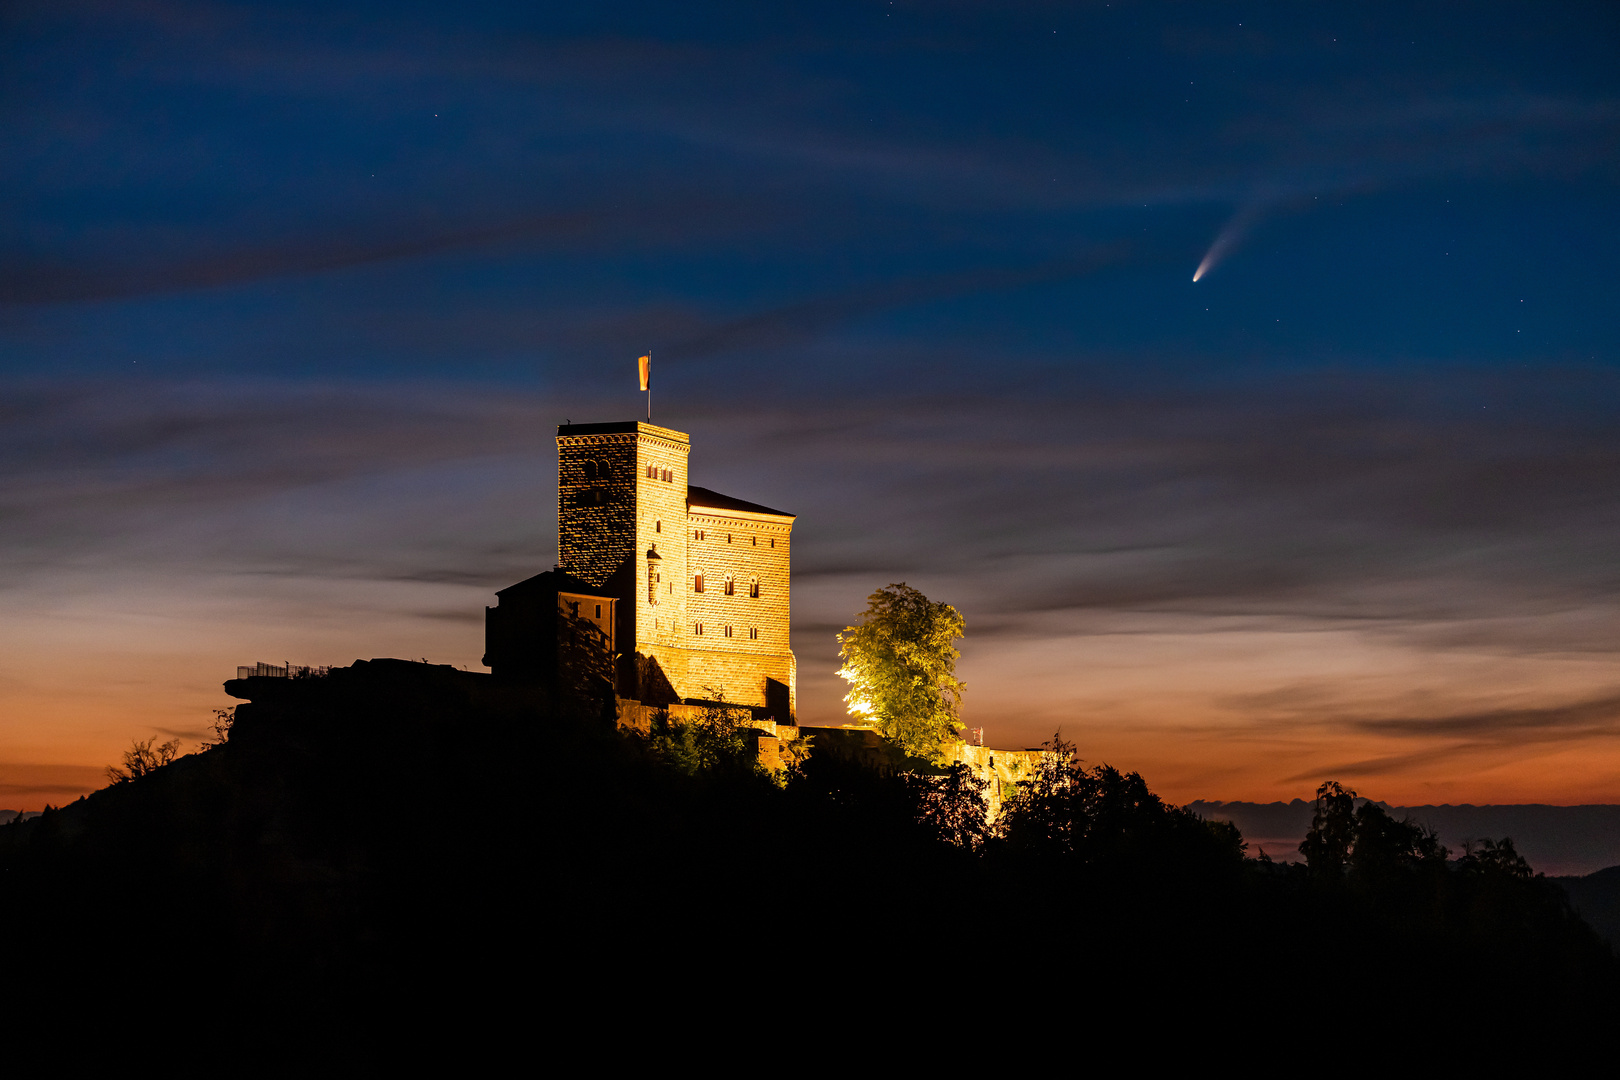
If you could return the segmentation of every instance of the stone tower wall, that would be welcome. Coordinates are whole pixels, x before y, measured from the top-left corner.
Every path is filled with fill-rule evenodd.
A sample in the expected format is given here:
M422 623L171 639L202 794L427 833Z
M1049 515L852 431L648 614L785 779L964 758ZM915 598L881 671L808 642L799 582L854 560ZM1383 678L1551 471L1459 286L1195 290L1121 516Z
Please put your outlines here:
M634 552L637 513L636 436L632 431L561 435L557 438L559 457L558 493L559 563L567 572L595 586L603 586ZM584 425L584 429L608 425Z

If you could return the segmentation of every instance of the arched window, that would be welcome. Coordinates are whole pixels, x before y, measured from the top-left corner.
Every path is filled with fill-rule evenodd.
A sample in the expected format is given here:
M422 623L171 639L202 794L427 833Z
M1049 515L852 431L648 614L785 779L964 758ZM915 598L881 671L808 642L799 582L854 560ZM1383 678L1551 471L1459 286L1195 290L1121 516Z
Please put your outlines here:
M733 575L727 574L724 579L724 595L731 596L735 594L735 584Z
M756 576L750 579L749 588L749 596L752 598L758 598L760 594L759 587L759 582Z
M697 570L694 575L694 593L702 593L704 590L704 576L702 570Z
M598 463L593 459L587 459L584 464L584 472L587 482L594 483L598 478Z

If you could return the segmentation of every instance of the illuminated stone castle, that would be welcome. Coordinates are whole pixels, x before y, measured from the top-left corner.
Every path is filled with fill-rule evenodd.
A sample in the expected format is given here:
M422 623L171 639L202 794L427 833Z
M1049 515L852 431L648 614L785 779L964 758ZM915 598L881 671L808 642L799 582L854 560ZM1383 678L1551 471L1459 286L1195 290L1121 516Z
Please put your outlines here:
M559 568L498 592L498 608L487 609L485 662L497 676L545 677L558 655L560 633L589 638L591 649L612 662L603 673L617 697L655 706L725 701L790 724L795 710L796 665L789 641L791 532L794 515L690 485L688 477L689 435L646 422L566 425L558 428Z

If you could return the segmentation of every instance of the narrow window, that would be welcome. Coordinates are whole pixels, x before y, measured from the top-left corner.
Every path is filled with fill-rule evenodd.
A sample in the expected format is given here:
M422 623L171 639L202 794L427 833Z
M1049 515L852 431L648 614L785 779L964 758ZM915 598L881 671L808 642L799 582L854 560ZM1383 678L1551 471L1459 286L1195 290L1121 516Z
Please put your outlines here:
M725 625L724 632L725 636L729 638L733 636L733 629L731 625Z
M694 626L694 634L700 637L703 633L703 623L696 623Z
M760 594L759 589L759 583L757 578L750 578L749 593L750 598L758 598Z
M770 546L774 549L775 545L775 540L773 537L770 542Z
M661 533L661 520L655 520L655 533Z
M752 640L757 640L759 635L758 628L756 627L750 627L749 632L749 638Z
M600 619L602 615L602 609L600 603L595 606L595 617Z
M662 480L665 482L673 482L673 472L667 469L662 471Z
M751 542L751 546L757 546L757 536L751 536L750 538Z
M726 574L724 581L724 594L728 596L735 595L735 583L732 574Z
M703 571L699 570L694 575L694 593L702 593L704 590Z
M728 533L727 536L727 543L729 544L733 543L732 534Z

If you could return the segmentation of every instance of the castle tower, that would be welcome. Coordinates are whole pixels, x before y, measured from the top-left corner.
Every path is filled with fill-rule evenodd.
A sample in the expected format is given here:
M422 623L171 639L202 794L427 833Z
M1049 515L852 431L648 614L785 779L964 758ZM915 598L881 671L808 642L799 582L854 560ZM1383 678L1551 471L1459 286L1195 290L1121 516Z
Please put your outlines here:
M560 426L558 430L559 480L558 486L559 558L561 569L616 599L619 694L653 704L723 700L765 710L787 721L795 706L796 667L789 641L791 515L689 485L687 466L691 443L687 434L641 422Z

